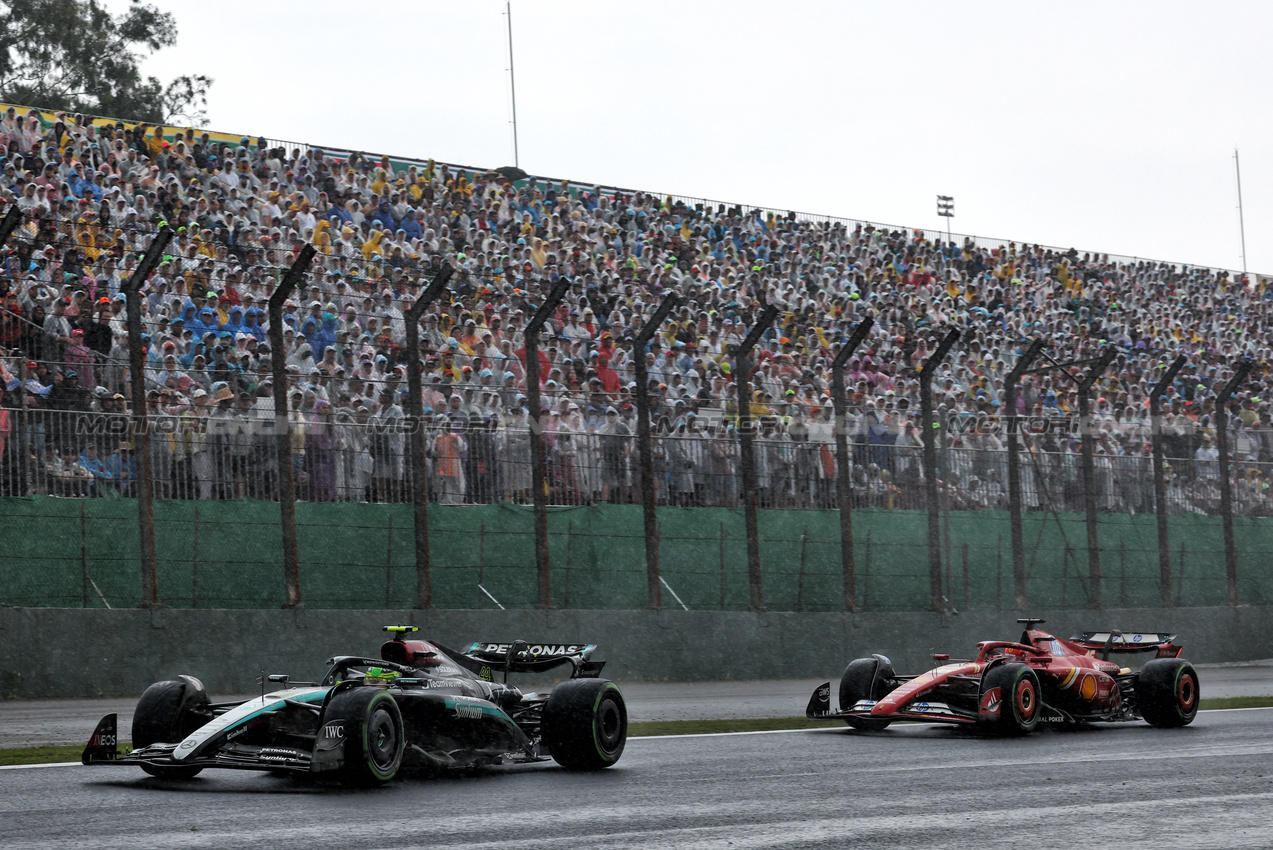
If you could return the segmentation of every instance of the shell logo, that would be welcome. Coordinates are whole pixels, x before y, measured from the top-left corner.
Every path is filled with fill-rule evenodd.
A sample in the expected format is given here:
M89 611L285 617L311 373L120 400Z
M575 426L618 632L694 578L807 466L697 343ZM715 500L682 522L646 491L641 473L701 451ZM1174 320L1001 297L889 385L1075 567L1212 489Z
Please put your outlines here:
M1079 694L1082 699L1087 700L1091 700L1095 697L1097 689L1097 682L1095 677L1089 674L1084 674L1079 685Z

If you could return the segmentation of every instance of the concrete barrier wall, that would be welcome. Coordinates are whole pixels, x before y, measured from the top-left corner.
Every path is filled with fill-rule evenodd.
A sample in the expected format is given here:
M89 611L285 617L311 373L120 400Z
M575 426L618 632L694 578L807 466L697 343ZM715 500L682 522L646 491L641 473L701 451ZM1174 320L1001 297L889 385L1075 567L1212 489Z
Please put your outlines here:
M878 651L891 656L899 672L928 669L933 651L966 658L978 640L1014 638L1021 633L1012 612L943 615L927 613L870 613L866 614L573 610L438 610L426 612L381 610L137 610L0 608L0 698L80 698L138 695L149 683L185 672L200 677L214 694L250 693L260 672L289 674L298 679L318 678L325 672L324 660L335 654L378 654L383 624L410 623L420 626L423 635L456 648L474 640L590 641L601 645L596 657L608 661L604 675L617 681L679 681L825 677L836 680L848 659ZM1241 606L1237 608L1111 609L1099 614L1071 611L1037 611L1053 632L1066 637L1081 630L1112 629L1178 632L1187 657L1199 664L1273 658L1273 633L1268 626L1273 608ZM801 714L807 694L793 694L793 714Z

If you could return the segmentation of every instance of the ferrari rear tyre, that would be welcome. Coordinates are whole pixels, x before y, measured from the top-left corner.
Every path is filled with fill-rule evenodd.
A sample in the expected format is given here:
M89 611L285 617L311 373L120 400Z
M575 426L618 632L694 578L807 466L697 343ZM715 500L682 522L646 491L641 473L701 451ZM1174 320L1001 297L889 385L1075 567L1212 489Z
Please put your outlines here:
M541 722L541 735L554 760L563 767L573 770L597 770L611 766L618 761L625 747L628 721L625 701L618 686L608 680L598 679L571 679L560 683L551 692L543 710Z
M1141 670L1136 688L1136 704L1142 717L1151 725L1165 728L1182 727L1192 722L1197 714L1200 696L1199 684L1196 671L1190 663L1181 659L1152 659Z
M153 683L142 695L135 710L132 723L132 746L136 750L154 743L177 744L205 723L211 718L210 702L201 682L193 677L183 676L177 679ZM189 779L201 772L199 767L162 767L150 765L140 765L145 772L156 777L172 779Z
M323 716L323 725L344 723L343 764L334 776L342 784L367 787L384 784L394 778L401 766L406 743L402 714L396 700L384 690L370 687L356 687L342 691L331 698Z
M993 689L999 689L1000 707L998 717L987 722L994 731L1008 735L1024 735L1034 730L1038 724L1042 707L1039 680L1034 671L1025 664L1009 663L994 668L983 678L982 689L983 697Z
M881 656L872 656L867 658L860 658L850 662L842 675L839 688L839 703L841 711L848 710L862 700L879 700L892 690L892 680L895 674L891 664ZM850 717L844 719L850 727L867 731L881 731L889 725L889 720Z

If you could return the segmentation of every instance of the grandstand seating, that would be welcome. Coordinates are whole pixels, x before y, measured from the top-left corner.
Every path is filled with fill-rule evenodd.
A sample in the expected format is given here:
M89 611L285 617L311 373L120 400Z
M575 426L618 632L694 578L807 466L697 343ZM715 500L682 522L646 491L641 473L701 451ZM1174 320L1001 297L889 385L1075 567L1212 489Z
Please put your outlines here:
M917 367L952 326L963 336L933 378L943 435L940 473L950 505L974 508L1006 503L1002 421L1009 416L1032 417L1027 505L1064 509L1078 506L1076 387L1061 369L1024 378L1014 411L1004 409L1003 380L1029 339L1042 338L1053 363L1083 360L1112 345L1119 353L1096 387L1097 482L1103 510L1152 511L1147 452L1149 388L1178 353L1190 358L1164 399L1174 510L1212 512L1216 504L1215 397L1241 357L1256 365L1231 409L1240 511L1269 514L1267 462L1273 460L1268 343L1272 293L1264 280L1215 269L963 237L949 243L934 232L804 216L535 178L510 182L500 173L339 151L6 107L0 122L0 214L15 204L24 215L0 266L0 380L6 388L0 422L0 491L126 494L131 459L107 420L127 412L127 351L122 286L162 221L178 233L143 296L151 413L173 420L170 439L156 441L164 497L272 496L273 458L261 424L273 419L264 303L304 243L319 251L285 318L295 454L305 499L405 499L403 419L405 311L442 263L454 266L453 296L429 309L421 332L435 495L449 502L526 500L529 487L522 330L549 283L565 275L573 284L543 343L545 423L556 502L633 499L634 356L650 363L660 500L676 504L734 504L738 498L732 351L767 303L782 311L758 349L751 410L761 423L760 484L768 506L832 507L830 357L854 324L871 314L876 328L847 371L856 491L867 505L921 506ZM642 321L669 292L684 300L646 353L632 351ZM28 429L15 436L21 409Z

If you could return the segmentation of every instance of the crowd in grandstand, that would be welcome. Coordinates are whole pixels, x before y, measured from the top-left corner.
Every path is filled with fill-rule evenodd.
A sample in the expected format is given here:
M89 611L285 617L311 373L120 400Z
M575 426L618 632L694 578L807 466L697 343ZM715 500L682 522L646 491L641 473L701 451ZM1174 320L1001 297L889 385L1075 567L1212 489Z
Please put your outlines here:
M830 362L843 337L867 314L876 326L846 371L855 499L864 505L916 507L923 503L917 369L951 327L963 335L935 373L942 493L953 508L1006 505L1005 418L1029 418L1025 490L1029 507L1076 509L1085 486L1078 468L1076 365L1025 376L1013 410L1005 409L1004 379L1029 339L1042 338L1050 365L1089 360L1111 345L1119 352L1093 392L1101 509L1140 513L1154 509L1149 462L1149 391L1178 353L1190 359L1163 399L1171 508L1213 513L1217 505L1216 394L1244 356L1255 367L1228 410L1236 497L1247 513L1273 513L1265 474L1273 455L1269 337L1273 290L1225 271L965 239L663 197L377 157L273 146L262 140L217 141L202 133L8 108L0 121L0 214L17 205L22 224L0 249L0 489L7 493L128 494L137 471L124 422L130 399L124 284L163 222L177 234L143 292L147 404L161 427L151 445L159 496L185 498L273 497L277 481L266 300L305 243L318 252L284 317L292 446L302 499L406 499L405 362L414 355L424 361L424 406L433 497L449 503L527 500L531 479L523 329L553 281L566 276L573 284L540 340L542 416L553 496L560 504L634 500L636 487L635 357L648 362L658 499L670 505L732 505L739 499L735 349L767 303L782 311L755 351L751 412L758 425L757 476L763 505L835 506ZM405 312L443 263L455 267L449 295L426 310L418 353L405 350ZM645 352L632 348L645 317L671 292L683 300Z

